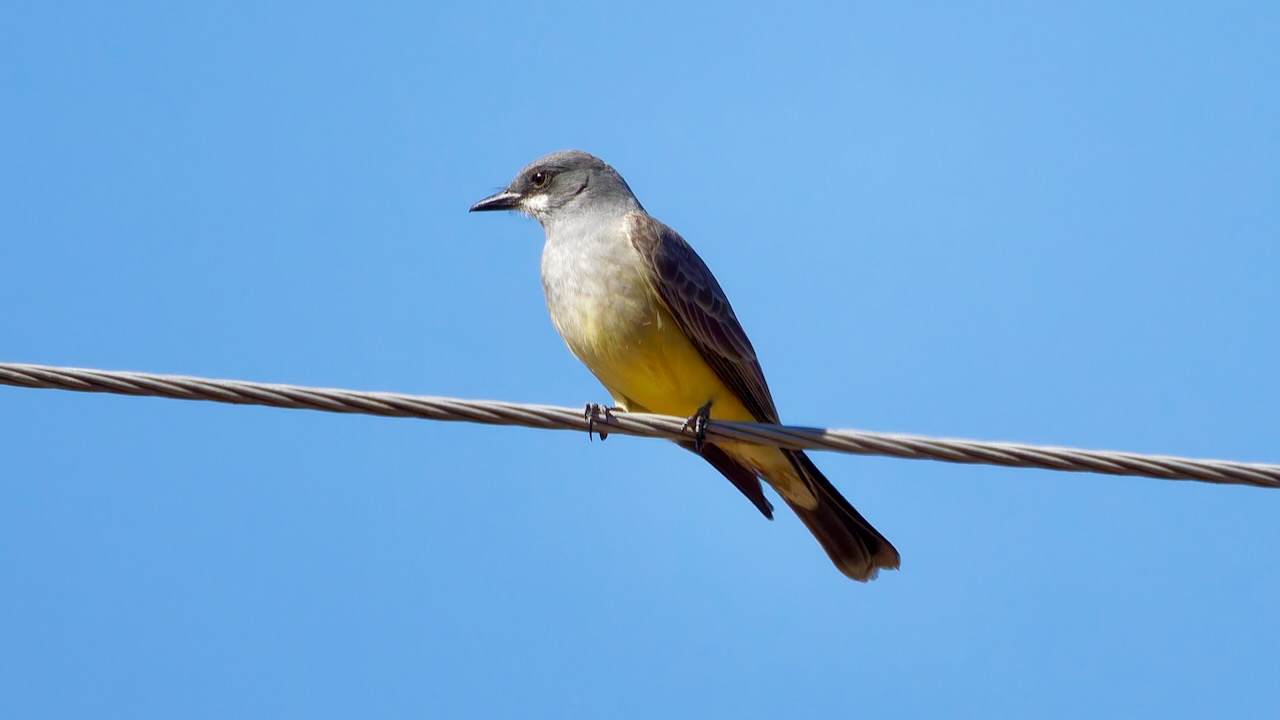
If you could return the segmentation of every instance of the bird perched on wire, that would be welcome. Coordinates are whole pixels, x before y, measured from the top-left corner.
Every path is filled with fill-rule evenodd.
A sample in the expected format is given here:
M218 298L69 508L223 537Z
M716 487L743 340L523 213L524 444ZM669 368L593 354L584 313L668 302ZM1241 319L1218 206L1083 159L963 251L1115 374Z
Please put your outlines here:
M866 521L822 474L803 451L723 441L703 442L707 419L779 424L779 417L754 350L721 287L703 261L680 235L648 214L613 167L587 153L575 150L552 153L526 166L505 189L472 205L471 211L515 210L534 217L547 235L540 268L550 316L566 344L608 390L619 410L690 417L695 434L681 445L700 454L739 489L766 517L772 518L772 509L758 479L768 482L806 525L842 573L858 581L871 580L881 568L896 569L900 563L898 551Z

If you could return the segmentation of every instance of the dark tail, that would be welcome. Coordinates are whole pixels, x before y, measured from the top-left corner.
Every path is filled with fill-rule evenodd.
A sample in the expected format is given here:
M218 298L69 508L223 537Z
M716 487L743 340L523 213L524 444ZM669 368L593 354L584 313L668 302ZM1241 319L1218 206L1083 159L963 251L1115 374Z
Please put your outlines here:
M788 504L818 541L839 570L852 579L865 582L875 578L880 568L897 569L901 563L899 554L889 541L871 526L822 474L802 451L784 451L819 501L817 507L811 511L788 501Z
M704 444L700 450L691 442L679 442L680 446L702 457L730 481L768 519L773 519L773 507L764 494L759 477L755 471L735 460L719 446L710 443Z

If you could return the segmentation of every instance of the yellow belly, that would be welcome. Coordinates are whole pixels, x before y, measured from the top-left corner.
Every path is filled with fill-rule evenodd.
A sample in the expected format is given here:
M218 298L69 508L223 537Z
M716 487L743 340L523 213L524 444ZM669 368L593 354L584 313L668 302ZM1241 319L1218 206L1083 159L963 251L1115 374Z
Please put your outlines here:
M562 334L572 350L607 389L618 407L628 412L647 412L689 418L710 400L710 417L721 420L751 422L758 421L719 377L664 307L655 303L630 316L631 322L608 321L618 316L607 313L583 312L565 326L573 330ZM738 460L751 467L789 500L813 509L817 502L785 456L777 448L737 443L723 443L722 447Z
M641 321L605 327L607 315L585 314L579 320L577 337L568 340L571 348L608 390L618 406L627 411L690 416L710 400L712 418L741 421L755 421L754 417L721 380L678 326L665 308L650 306Z

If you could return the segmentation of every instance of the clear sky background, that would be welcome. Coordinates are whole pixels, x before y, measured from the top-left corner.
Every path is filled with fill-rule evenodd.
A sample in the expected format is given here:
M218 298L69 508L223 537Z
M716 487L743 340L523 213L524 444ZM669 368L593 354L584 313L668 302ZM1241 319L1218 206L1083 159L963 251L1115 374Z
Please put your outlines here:
M415 3L28 3L0 12L0 360L580 406L608 396L560 342L547 318L538 277L542 230L526 217L466 213L531 159L560 148L585 148L615 165L652 214L678 229L714 269L757 347L784 419L793 423L1280 463L1280 12L1273 3L1076 3L1057 9L1016 5ZM768 523L710 467L665 442L567 433L0 387L0 717L93 717L1265 717L1280 714L1275 672L1280 636L1280 491L820 454L816 462L903 553L902 569L866 586L844 579L790 513Z

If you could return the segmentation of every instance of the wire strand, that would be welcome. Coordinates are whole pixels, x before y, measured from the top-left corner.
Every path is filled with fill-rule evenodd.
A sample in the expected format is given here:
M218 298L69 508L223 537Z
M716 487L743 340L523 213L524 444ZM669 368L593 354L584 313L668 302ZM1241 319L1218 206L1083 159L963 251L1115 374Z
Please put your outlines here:
M21 387L146 396L334 412L581 431L588 427L585 410L553 406L322 388L168 375L0 362L0 384ZM825 429L712 420L707 427L706 439L738 441L795 449L808 449L948 462L1149 477L1280 488L1280 465L1201 459L996 442L936 438L841 429ZM685 418L648 414L619 412L593 417L594 428L610 433L689 440Z

